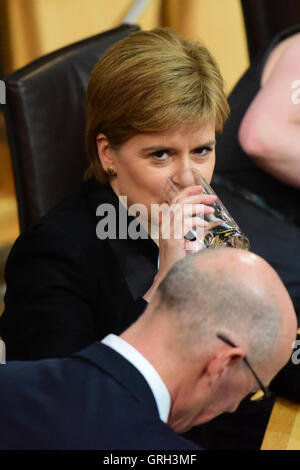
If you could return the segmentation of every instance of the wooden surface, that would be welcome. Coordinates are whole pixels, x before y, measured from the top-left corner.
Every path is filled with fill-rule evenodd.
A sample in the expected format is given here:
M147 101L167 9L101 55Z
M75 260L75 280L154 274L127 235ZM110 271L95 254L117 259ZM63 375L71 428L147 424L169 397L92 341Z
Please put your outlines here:
M261 450L300 450L300 404L292 402L282 398L278 398L273 409L264 439L262 445Z
M283 398L277 398L274 406L272 412L267 428L261 448L261 450L300 450L300 403L295 403ZM296 332L300 336L300 327Z

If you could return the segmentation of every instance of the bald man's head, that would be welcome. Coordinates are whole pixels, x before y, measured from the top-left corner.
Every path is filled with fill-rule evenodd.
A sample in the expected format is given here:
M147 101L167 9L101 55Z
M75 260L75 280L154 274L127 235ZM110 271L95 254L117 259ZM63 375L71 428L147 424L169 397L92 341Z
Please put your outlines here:
M178 327L180 347L184 345L196 348L207 338L215 336L217 332L228 333L232 339L236 339L246 347L250 354L253 362L260 363L268 360L273 356L277 347L283 333L287 341L294 341L296 328L296 319L292 303L288 294L279 277L270 265L261 258L247 251L227 248L204 250L196 254L188 256L176 263L158 289L156 303L156 313L166 313L172 317L172 323ZM288 351L286 347L286 355L282 354L283 365L288 359Z
M245 355L265 387L289 360L291 347L296 335L296 317L290 297L277 274L263 259L249 252L228 248L217 248L200 251L177 262L160 285L147 310L122 336L144 355L158 371L170 392L172 403L168 424L178 432L186 431L191 427L209 421L221 413L234 411L242 400L250 393L255 393L259 388L258 382L245 363ZM231 344L221 341L219 333L230 340Z

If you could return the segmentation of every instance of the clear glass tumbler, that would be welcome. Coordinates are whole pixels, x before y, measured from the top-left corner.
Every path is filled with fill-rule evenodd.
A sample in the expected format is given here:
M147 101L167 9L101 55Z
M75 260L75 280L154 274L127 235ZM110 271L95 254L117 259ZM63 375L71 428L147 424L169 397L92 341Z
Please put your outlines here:
M218 198L210 206L214 208L214 213L210 214L200 215L208 223L203 232L202 243L205 248L209 248L219 246L228 246L248 250L250 246L249 240L241 230L224 205L210 186L201 175L198 169L190 168L177 172L168 179L163 191L166 199L170 203L177 193L188 186L201 186L204 194L214 195ZM200 239L196 229L191 229L185 236L186 240L195 241Z

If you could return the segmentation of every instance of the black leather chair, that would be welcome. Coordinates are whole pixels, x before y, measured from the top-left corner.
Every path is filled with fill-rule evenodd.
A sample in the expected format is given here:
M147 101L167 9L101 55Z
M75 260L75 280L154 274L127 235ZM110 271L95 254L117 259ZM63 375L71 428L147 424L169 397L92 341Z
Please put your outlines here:
M122 24L118 27L63 48L40 58L5 78L6 86L6 100L5 113L8 137L12 159L17 196L20 225L21 232L27 226L45 213L78 186L82 180L87 164L84 133L85 120L84 113L84 100L89 74L100 57L110 45L140 29L135 25Z

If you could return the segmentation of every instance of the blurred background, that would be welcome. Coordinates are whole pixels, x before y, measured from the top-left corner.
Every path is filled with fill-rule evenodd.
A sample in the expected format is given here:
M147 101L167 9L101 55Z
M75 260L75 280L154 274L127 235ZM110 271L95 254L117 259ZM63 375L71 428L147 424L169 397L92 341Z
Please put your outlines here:
M225 80L228 94L248 66L252 57L277 31L300 21L300 0L221 0L145 0L145 7L136 23L143 29L150 29L156 26L168 26L173 28L185 38L189 40L201 40L215 56ZM133 0L0 0L0 78L6 76L37 58L64 46L120 25L135 3ZM13 176L3 114L5 104L1 104L0 113L0 300L5 291L4 276L4 265L11 246L19 233L17 209Z

